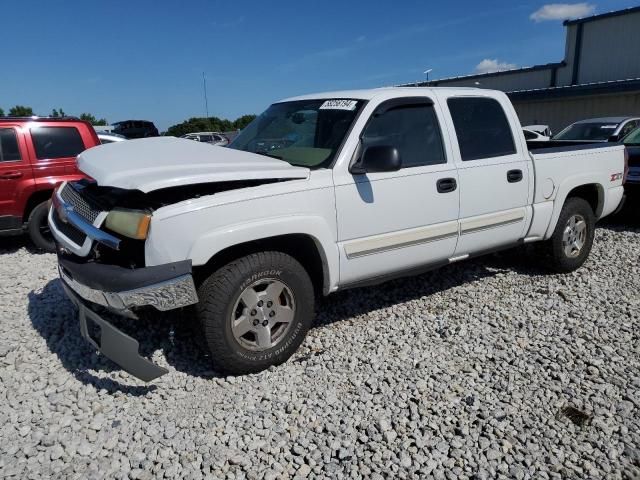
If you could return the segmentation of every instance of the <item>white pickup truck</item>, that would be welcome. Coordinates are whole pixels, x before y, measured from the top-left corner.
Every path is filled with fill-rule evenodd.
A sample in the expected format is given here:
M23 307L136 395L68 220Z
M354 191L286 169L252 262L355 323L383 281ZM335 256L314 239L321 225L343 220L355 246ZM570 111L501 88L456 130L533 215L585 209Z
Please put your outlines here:
M79 169L93 179L61 185L54 194L48 221L58 246L59 270L65 291L78 307L82 335L108 357L139 378L149 381L167 372L138 353L138 342L111 324L103 308L134 319L143 309L164 311L188 307L197 316L218 371L234 374L256 372L285 361L298 349L313 321L315 296L450 264L481 254L530 242L541 242L547 263L558 272L569 272L584 264L593 243L595 221L615 211L623 198L625 147L611 144L543 149L530 154L515 111L504 93L480 89L422 88L390 88L300 96L273 104L225 148L174 138L143 139L96 147L78 156Z

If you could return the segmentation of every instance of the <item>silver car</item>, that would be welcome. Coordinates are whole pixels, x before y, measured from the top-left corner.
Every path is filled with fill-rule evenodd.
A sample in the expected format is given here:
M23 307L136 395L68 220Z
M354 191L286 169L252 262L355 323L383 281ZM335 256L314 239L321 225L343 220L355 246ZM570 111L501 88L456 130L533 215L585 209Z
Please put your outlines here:
M603 117L583 120L573 123L552 138L552 140L574 141L581 142L597 142L618 141L636 128L640 126L640 117Z
M179 138L183 138L197 141L219 146L224 146L228 145L229 141L225 136L218 132L192 132L194 133L185 134Z

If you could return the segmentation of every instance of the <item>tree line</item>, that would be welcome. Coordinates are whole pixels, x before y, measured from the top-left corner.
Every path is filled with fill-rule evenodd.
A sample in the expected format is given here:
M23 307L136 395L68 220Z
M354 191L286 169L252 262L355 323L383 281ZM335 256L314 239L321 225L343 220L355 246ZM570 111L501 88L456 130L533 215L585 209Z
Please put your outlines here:
M178 137L188 133L210 131L225 132L241 130L247 126L257 115L244 115L234 120L222 119L218 117L193 117L178 124L170 126L165 134Z
M25 117L34 116L35 114L31 107L21 105L17 105L8 110L8 117ZM88 122L95 126L103 126L108 125L108 121L104 118L97 119L93 114L87 113L81 113L79 117L80 119ZM62 108L56 109L54 108L49 116L56 118L65 117L67 115ZM6 112L0 107L0 117L4 117Z
M193 117L178 124L170 126L165 134L178 137L188 133L208 131L226 132L240 130L246 127L257 115L244 115L232 121L216 117ZM26 117L36 115L31 107L21 105L17 105L8 110L8 116L13 117ZM108 121L104 118L96 118L93 114L87 113L80 113L79 118L88 122L95 126L102 126L109 125ZM63 109L53 109L49 116L57 118L68 116ZM0 107L0 117L6 116L4 110Z

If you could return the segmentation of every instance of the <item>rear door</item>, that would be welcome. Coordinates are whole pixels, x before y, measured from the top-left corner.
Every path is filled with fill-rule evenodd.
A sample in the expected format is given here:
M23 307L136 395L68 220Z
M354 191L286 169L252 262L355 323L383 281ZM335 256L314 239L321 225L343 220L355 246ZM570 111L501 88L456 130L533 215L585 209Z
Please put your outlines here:
M451 132L455 134L455 152L460 184L460 236L455 253L456 257L483 251L504 245L512 244L524 237L530 214L530 197L532 193L533 181L528 151L523 148L521 131L512 130L512 125L520 129L518 120L506 97L454 95L446 95Z
M93 144L89 144L88 139L84 139L77 125L62 124L58 122L33 122L28 129L29 146L32 152L34 177L40 179L51 177L60 177L78 172L76 166L76 159L77 155Z
M23 138L20 134L20 125L3 122L0 126L0 230L19 228L22 222L21 206L17 205L17 196L24 183L31 183L33 179L31 167Z

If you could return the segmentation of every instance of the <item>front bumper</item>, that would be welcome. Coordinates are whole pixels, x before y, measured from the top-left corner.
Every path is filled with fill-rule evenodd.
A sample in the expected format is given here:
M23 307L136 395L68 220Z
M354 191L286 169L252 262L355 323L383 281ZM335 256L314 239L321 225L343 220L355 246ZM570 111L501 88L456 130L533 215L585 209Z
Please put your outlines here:
M166 311L191 305L197 303L198 299L191 273L191 261L183 261L158 266L134 269L94 263L79 263L59 256L59 271L61 279L84 300L106 307L125 316L135 316L132 309L140 307L151 306L161 311Z
M78 309L81 335L98 350L125 370L143 381L150 381L166 373L167 370L154 364L138 353L138 341L119 330L96 312L96 306L102 306L122 316L136 318L135 309L150 306L162 311L183 307L197 303L198 299L191 273L191 261L178 262L154 267L130 269L109 265L90 263L79 263L59 255L59 270L63 287L68 296Z

